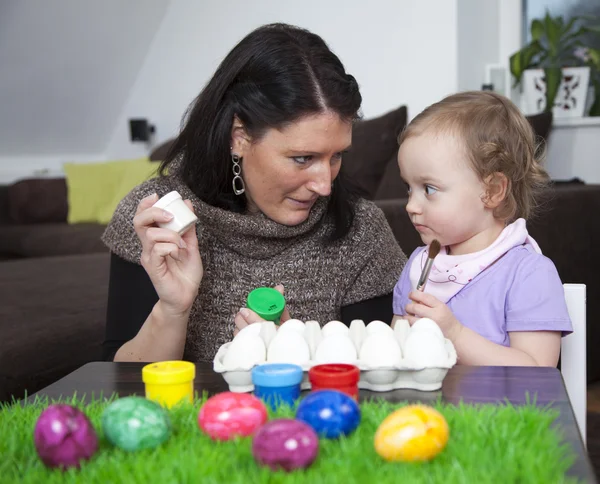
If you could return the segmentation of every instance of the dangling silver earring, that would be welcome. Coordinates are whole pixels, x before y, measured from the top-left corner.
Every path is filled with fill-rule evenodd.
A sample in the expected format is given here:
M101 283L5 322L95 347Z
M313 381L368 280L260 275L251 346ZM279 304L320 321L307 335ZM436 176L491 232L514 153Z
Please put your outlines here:
M232 169L234 176L232 182L233 190L236 196L242 195L245 191L245 184L241 176L241 168L240 164L241 158L236 154L232 153L231 157L233 165Z

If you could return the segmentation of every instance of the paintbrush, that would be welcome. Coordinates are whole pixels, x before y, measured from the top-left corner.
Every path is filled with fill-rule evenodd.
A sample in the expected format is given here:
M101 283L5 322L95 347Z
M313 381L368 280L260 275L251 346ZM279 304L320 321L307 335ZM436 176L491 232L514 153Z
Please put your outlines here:
M438 240L434 239L430 245L428 253L428 258L423 269L420 277L418 281L416 289L419 291L423 292L427 281L435 258L440 252L441 246Z

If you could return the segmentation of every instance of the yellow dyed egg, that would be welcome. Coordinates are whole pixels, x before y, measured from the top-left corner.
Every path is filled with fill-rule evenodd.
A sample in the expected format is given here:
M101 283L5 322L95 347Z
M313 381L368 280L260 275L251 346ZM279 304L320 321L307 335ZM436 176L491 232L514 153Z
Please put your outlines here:
M423 405L410 405L395 411L383 420L376 432L374 442L377 453L387 461L423 461L430 460L443 450L449 438L449 427L443 416L433 408Z

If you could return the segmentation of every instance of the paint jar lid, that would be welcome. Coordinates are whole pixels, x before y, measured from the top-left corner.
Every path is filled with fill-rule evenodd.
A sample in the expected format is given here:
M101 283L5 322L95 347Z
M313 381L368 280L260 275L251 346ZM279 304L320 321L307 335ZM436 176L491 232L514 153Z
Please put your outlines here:
M252 381L255 386L268 387L283 387L297 385L301 383L303 376L303 368L295 364L279 363L268 363L254 367L252 371Z
M153 363L144 366L142 370L142 379L144 383L155 384L176 384L188 382L194 380L195 376L195 364L185 361L174 360L172 361L165 361Z
M252 310L265 320L274 321L280 317L285 307L285 298L280 292L275 289L267 287L260 287L250 292L247 299L248 308Z
M332 388L346 386L352 386L357 384L360 378L360 371L357 366L349 364L339 364L325 364L313 366L309 371L309 381L314 385L330 387Z

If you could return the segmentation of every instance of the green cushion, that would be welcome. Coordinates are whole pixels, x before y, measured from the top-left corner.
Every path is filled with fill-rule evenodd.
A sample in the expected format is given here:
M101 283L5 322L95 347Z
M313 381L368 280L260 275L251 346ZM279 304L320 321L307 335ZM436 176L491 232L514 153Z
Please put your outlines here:
M63 165L67 183L69 211L67 219L70 224L91 222L107 224L110 220L119 202L136 186L156 175L159 164L150 162L146 157L142 159L111 161L96 163L67 163Z

